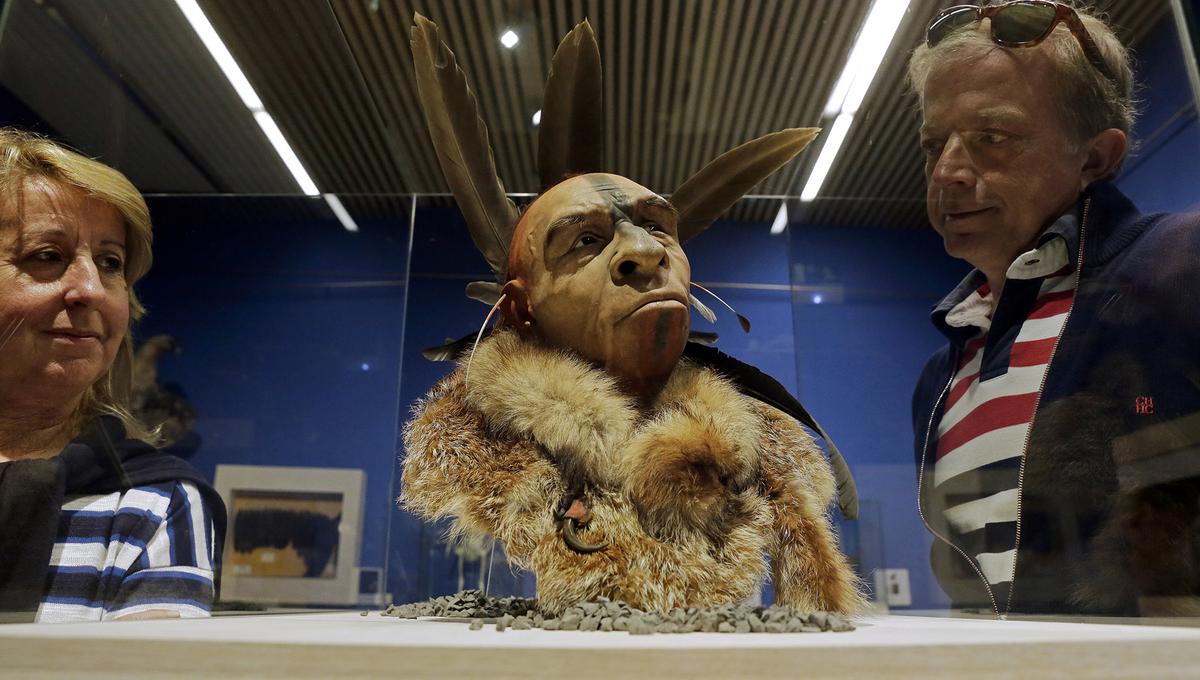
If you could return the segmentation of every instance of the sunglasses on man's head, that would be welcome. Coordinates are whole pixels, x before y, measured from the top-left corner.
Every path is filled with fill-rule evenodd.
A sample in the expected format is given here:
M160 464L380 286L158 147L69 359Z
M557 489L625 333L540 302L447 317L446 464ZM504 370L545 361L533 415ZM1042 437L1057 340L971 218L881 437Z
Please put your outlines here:
M1109 80L1115 82L1116 78L1103 58L1097 45L1084 26L1075 10L1066 4L1044 0L1016 0L992 6L959 5L943 10L929 24L926 34L926 43L931 47L935 46L955 31L986 18L990 20L991 38L996 44L1005 47L1028 47L1037 45L1047 38L1060 22L1064 22L1079 42L1088 60Z

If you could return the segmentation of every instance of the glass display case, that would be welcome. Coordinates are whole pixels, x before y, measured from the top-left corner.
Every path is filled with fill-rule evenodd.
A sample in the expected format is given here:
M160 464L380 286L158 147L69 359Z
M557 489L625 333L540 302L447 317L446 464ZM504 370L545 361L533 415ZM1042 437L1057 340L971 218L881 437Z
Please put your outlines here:
M229 515L223 562L229 587L212 608L220 616L351 607L374 610L475 588L496 596L537 597L537 578L507 561L503 544L487 536L454 539L450 521L429 522L401 505L405 428L454 363L428 359L429 349L479 332L490 309L466 296L467 285L494 278L442 173L415 81L410 36L415 11L434 19L470 83L507 193L522 212L545 190L536 175L543 89L558 40L586 17L595 31L603 64L603 166L667 198L692 174L728 148L786 127L822 127L811 147L740 199L716 223L684 246L693 279L751 321L749 332L717 302L715 323L692 313L690 327L707 343L773 377L805 406L844 456L857 486L859 513L849 520L831 506L832 527L874 613L1007 618L1007 604L959 597L959 584L995 580L978 552L934 533L954 499L932 502L922 448L946 404L928 404L919 380L948 338L931 322L930 311L974 270L930 224L925 188L937 169L922 148L922 103L907 80L908 59L947 4L923 0L784 1L448 0L177 0L2 0L0 18L0 124L42 133L123 172L145 195L154 225L154 263L137 290L148 313L133 329L169 409L138 414L171 434L164 450L184 459L222 492ZM1071 322L1080 338L1115 337L1134 353L1188 355L1162 364L1170 379L1136 374L1123 354L1098 367L1072 357L1044 358L1087 376L1088 422L1035 411L1055 428L1055 446L1037 450L1071 469L1032 468L1036 479L1104 512L1073 516L1043 507L1015 508L1020 541L1063 541L1073 570L1103 570L1090 545L1106 539L1105 554L1145 576L1144 584L1120 569L1094 581L1075 598L1140 604L1055 611L1036 607L1012 614L1193 624L1200 613L1200 506L1195 493L1200 426L1188 400L1200 382L1200 355L1151 322L1157 313L1187 315L1200 253L1166 248L1172 256L1143 264L1161 273L1175 300L1148 299L1134 278ZM1146 215L1200 212L1196 0L1110 0L1093 3L1131 53L1137 113L1127 156L1109 183ZM767 578L754 600L765 606L777 600ZM948 545L958 565L938 568ZM1090 478L1092 455L1106 473Z

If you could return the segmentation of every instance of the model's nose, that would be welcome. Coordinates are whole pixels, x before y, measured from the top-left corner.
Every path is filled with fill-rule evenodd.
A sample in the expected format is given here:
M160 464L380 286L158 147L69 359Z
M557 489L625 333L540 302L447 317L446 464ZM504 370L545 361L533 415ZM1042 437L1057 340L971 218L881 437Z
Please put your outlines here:
M616 237L620 247L612 261L611 271L613 282L621 286L637 279L651 277L661 268L666 268L668 264L667 252L665 247L644 229L630 223L622 223L618 228Z

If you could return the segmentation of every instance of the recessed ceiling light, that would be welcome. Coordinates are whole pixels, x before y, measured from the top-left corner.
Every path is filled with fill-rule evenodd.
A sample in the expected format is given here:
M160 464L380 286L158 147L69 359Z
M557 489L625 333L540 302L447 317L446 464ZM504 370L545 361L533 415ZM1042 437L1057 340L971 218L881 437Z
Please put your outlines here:
M540 125L541 117L542 113L540 109L533 114L532 119L532 123L535 127Z
M516 33L511 30L508 30L500 36L500 41L503 46L510 49L519 43L519 38Z

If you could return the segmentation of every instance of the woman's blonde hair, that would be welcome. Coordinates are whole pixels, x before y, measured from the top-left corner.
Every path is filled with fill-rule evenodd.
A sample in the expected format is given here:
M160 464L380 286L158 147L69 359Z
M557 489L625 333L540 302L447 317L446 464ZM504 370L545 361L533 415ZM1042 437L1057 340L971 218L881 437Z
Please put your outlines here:
M129 436L154 444L158 436L140 423L129 410L133 363L132 325L145 311L134 290L134 284L146 274L152 263L152 231L149 210L141 194L122 173L37 134L10 128L0 128L0 200L4 209L15 204L26 180L39 178L77 189L114 207L121 214L126 230L126 254L124 276L128 289L130 324L112 365L84 394L76 413L75 433L97 416L107 414L119 418L124 424Z

